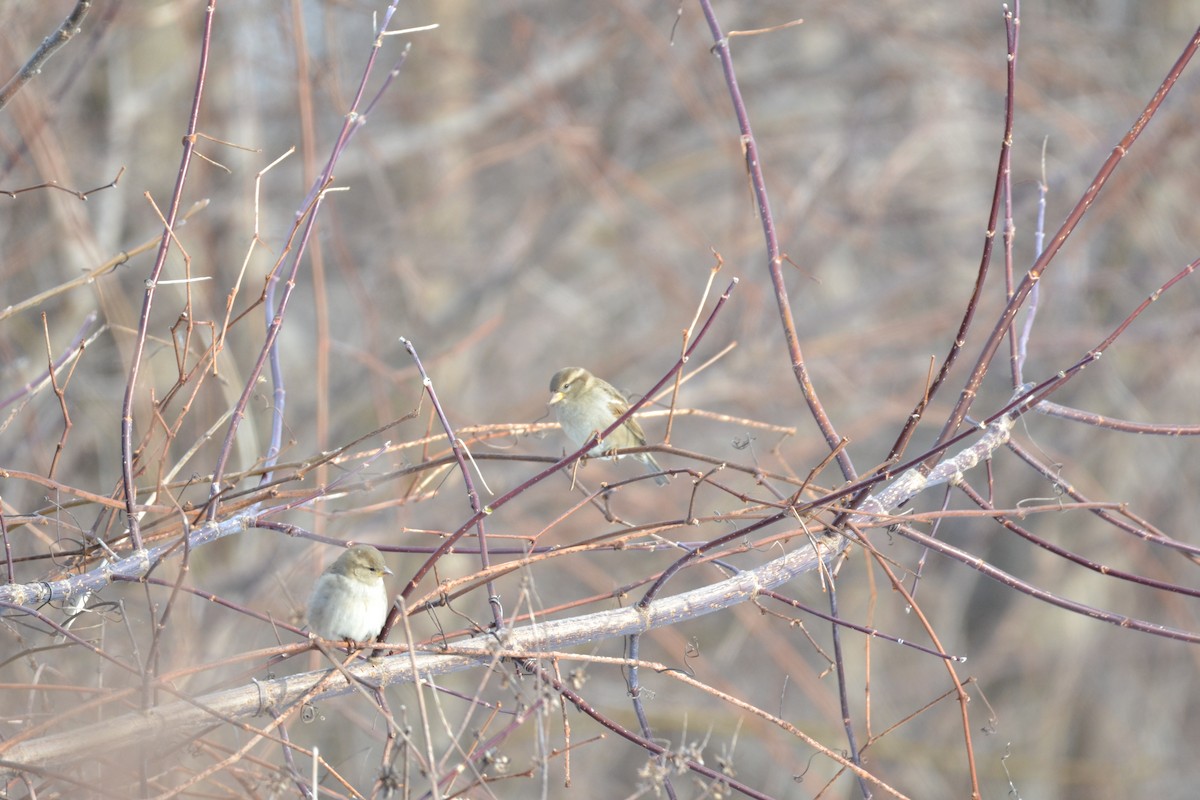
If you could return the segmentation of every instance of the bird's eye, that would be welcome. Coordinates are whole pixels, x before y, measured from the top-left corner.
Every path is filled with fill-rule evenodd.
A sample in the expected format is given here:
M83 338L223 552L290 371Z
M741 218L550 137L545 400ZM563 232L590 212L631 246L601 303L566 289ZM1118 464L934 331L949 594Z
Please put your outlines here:
M570 388L571 383L570 382L566 382L561 385L560 391L565 392Z

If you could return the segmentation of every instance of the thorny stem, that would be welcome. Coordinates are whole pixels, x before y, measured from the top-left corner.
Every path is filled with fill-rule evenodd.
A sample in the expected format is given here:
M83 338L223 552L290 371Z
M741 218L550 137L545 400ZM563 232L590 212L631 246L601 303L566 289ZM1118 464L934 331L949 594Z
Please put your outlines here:
M939 436L939 443L953 436L967 414L995 354L1027 297L1096 199L1098 195L1123 159L1128 153L1166 98L1200 45L1200 28L1198 28L1187 45L1139 116L1102 165L1085 192L1017 287L984 345L955 407L949 416Z
M412 342L401 336L401 342L416 364L422 378L422 382L445 432L468 491L468 495L472 510L477 518L476 527L479 544L479 551L481 570L486 571L491 567L486 534L485 516L478 492L475 487L470 468L464 456L461 440L457 436L438 398L431 379L429 378ZM493 624L496 631L503 627L504 622L498 597L493 580L489 579L486 584L490 606L493 614ZM386 636L389 628L385 626L381 635L381 642Z
M837 432L818 397L801 350L782 271L783 257L779 246L757 144L733 66L728 37L724 35L709 0L699 0L715 43L712 51L720 58L727 86L741 133L741 144L759 212L767 251L767 266L785 339L793 370L809 408L830 449L837 450L842 438ZM837 451L837 459L844 476L852 481L857 474L844 448Z
M206 10L193 101L183 141L183 150L174 190L165 217L166 221L155 262L146 281L141 315L136 333L122 407L121 426L122 482L124 494L126 519L133 548L140 551L143 547L140 532L140 524L134 480L133 423L133 402L149 329L149 318L157 284L162 272L174 236L173 231L176 222L196 140L196 132L211 47L216 0L209 0Z

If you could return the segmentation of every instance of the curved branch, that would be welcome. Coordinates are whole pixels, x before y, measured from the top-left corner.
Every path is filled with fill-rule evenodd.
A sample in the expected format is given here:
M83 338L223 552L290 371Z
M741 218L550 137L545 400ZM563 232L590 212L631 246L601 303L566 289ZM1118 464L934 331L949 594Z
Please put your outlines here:
M213 723L215 717L252 717L268 709L281 710L297 702L314 702L348 694L359 688L359 681L378 686L414 681L414 670L423 678L485 666L510 653L567 648L677 624L754 599L763 590L776 587L812 570L842 547L840 540L826 539L814 546L807 544L782 557L719 582L656 601L645 608L623 608L522 627L503 634L501 653L494 635L480 635L452 645L452 653L401 653L373 662L369 661L346 667L345 674L322 670L266 681L154 707L92 725L8 746L0 743L0 763L19 770L50 764L59 766L103 752L111 756L114 748L200 731Z

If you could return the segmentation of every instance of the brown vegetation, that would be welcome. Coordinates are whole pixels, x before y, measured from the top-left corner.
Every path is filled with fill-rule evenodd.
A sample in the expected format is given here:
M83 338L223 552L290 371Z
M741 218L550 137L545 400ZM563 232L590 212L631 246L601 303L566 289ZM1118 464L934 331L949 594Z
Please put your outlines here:
M1195 789L1200 626L1196 567L1197 403L1198 112L1191 4L1105 1L1039 4L1016 22L991 3L401 3L213 2L81 3L57 39L71 2L0 7L0 103L0 381L0 794L6 797L300 797L317 777L321 797L1003 797L1180 797ZM314 578L347 541L376 544L396 574L385 646L353 656L306 637L301 611ZM671 484L660 489L633 459L578 461L546 411L550 375L578 363L627 393Z

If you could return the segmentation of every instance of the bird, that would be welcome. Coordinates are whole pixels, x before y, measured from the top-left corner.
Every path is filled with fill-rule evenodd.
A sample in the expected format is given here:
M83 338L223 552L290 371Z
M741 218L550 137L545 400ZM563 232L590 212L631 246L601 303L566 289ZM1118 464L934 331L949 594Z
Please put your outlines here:
M383 576L393 574L376 548L368 545L357 545L348 549L324 570L315 583L307 605L307 619L309 630L315 635L324 639L364 642L374 639L381 631L391 604Z
M554 408L564 435L578 448L594 435L606 429L630 408L628 401L615 387L581 367L567 367L557 371L550 380L550 404ZM614 450L647 445L644 432L636 420L631 417L588 452L589 456L603 457ZM668 484L669 480L651 454L645 452L632 455L647 467L647 472L656 473L655 482L661 486Z

